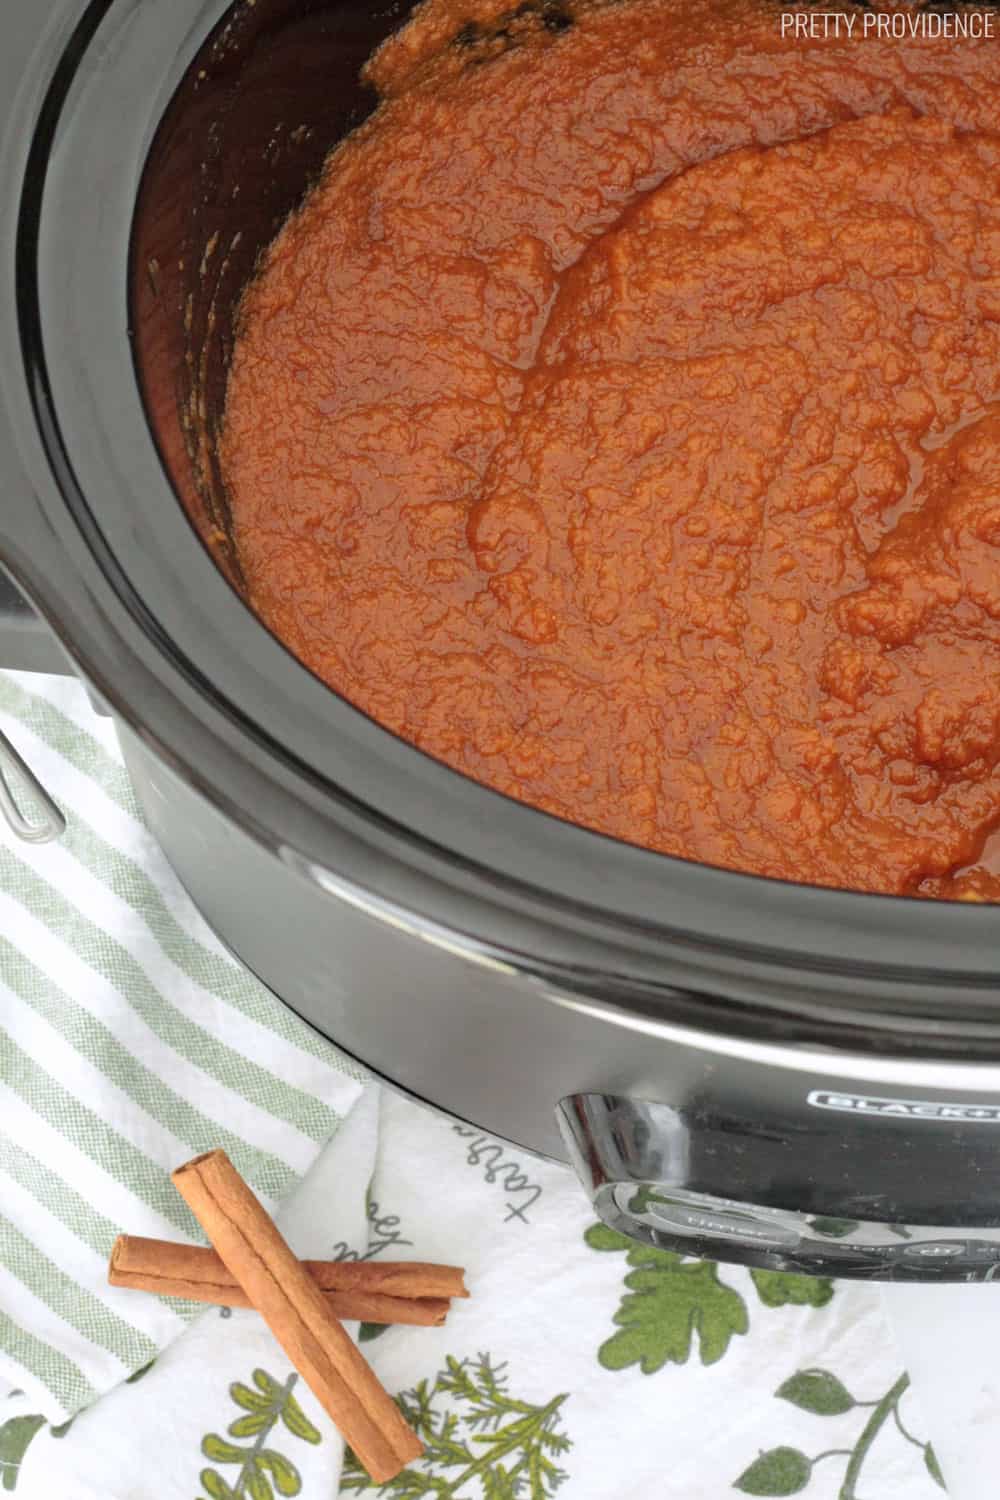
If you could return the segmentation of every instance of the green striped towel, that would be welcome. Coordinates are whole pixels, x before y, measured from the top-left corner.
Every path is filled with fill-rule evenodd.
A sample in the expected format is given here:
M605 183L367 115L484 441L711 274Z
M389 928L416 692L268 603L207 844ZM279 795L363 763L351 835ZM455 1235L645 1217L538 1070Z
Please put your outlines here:
M29 1394L49 1420L64 1420L143 1366L182 1330L198 1309L106 1286L107 1255L118 1232L201 1240L199 1229L169 1181L170 1170L201 1150L223 1146L270 1209L305 1174L361 1091L360 1073L236 964L206 927L143 826L109 720L95 716L79 683L68 680L0 672L0 725L38 773L68 817L68 831L59 843L35 848L20 844L0 824L0 1376Z

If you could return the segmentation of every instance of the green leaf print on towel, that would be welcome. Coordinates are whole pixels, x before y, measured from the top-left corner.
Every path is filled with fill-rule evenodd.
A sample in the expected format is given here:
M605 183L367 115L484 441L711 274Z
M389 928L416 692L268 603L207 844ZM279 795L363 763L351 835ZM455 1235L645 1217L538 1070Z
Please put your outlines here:
M229 1387L230 1396L245 1414L236 1418L227 1428L228 1439L211 1432L202 1439L201 1449L205 1457L222 1466L239 1466L230 1484L216 1469L203 1468L200 1478L204 1494L211 1500L275 1500L275 1496L290 1497L299 1495L302 1489L301 1477L295 1465L267 1443L279 1421L295 1438L314 1444L321 1443L321 1434L309 1420L292 1393L299 1376L292 1374L283 1385L262 1369L256 1369L252 1375L253 1388L237 1381Z
M47 1426L51 1437L57 1439L66 1437L75 1424L75 1416L60 1424L49 1426L43 1416L36 1414L24 1414L13 1418L0 1425L0 1480L4 1490L11 1491L15 1489L25 1455L30 1444L40 1430ZM155 1364L155 1358L126 1378L126 1384L134 1384L143 1378ZM24 1394L19 1390L7 1393L11 1396Z
M812 1369L796 1373L783 1383L775 1395L802 1409L818 1415L837 1415L852 1409L857 1404L839 1379L829 1372L819 1369Z
M815 1466L833 1459L846 1460L838 1500L860 1500L858 1486L866 1460L891 1420L905 1441L920 1450L928 1473L943 1490L944 1482L933 1448L909 1432L900 1414L900 1403L909 1385L908 1375L901 1375L882 1397L868 1401L856 1400L836 1376L822 1368L798 1371L781 1385L775 1395L800 1409L821 1417L839 1416L856 1409L868 1412L852 1446L828 1448L811 1457L788 1446L762 1451L735 1481L735 1489L752 1496L791 1496L807 1489Z
M750 1273L757 1294L763 1305L774 1308L789 1305L804 1305L822 1307L829 1303L834 1293L833 1284L829 1279L753 1268Z
M799 1451L785 1445L762 1453L741 1476L736 1487L747 1494L757 1496L790 1496L802 1490L808 1482L813 1464Z
M679 1255L639 1244L602 1225L595 1225L586 1231L586 1241L594 1250L626 1251L628 1264L633 1268L624 1280L628 1289L613 1320L620 1330L601 1346L598 1358L606 1369L619 1370L638 1363L644 1374L653 1374L669 1362L684 1363L689 1357L694 1337L698 1337L702 1364L713 1364L725 1354L733 1334L745 1334L750 1326L743 1297L720 1281L714 1263L684 1259Z
M383 1485L377 1487L348 1449L341 1478L341 1494L370 1491L399 1500L415 1500L426 1495L445 1500L549 1500L566 1477L556 1460L571 1447L571 1440L559 1430L565 1393L540 1406L511 1397L504 1365L493 1365L489 1354L481 1354L473 1361L450 1357L433 1382L425 1380L397 1397L398 1406L426 1446L423 1458Z
M0 1426L0 1476L4 1490L13 1491L16 1487L21 1465L28 1447L40 1428L46 1425L45 1418L39 1415L22 1415L10 1419Z
M924 1449L924 1462L929 1474L942 1489L946 1488L942 1472L932 1445L928 1442Z
M696 1342L702 1364L709 1365L723 1358L734 1336L747 1333L750 1319L743 1296L720 1278L720 1268L713 1262L691 1259L638 1242L600 1223L588 1227L584 1237L589 1247L597 1251L625 1253L630 1270L624 1279L625 1292L613 1320L618 1330L599 1347L598 1360L607 1369L617 1371L638 1364L643 1374L654 1374L668 1363L686 1363ZM755 1270L750 1275L761 1304L771 1308L789 1305L825 1306L833 1296L833 1284L825 1278L807 1278L787 1273Z

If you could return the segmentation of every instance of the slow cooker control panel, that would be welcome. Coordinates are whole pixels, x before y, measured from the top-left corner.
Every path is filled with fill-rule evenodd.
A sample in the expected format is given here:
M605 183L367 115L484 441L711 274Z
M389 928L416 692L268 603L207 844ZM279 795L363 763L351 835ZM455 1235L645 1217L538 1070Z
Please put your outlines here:
M560 1102L557 1115L570 1156L602 1220L613 1229L664 1250L790 1271L872 1279L989 1281L1000 1278L1000 1211L993 1222L972 1202L962 1228L901 1220L890 1212L898 1200L891 1169L893 1141L845 1133L823 1154L810 1156L816 1145L792 1128L783 1145L786 1163L791 1149L798 1148L800 1206L757 1202L705 1190L706 1171L720 1151L728 1151L744 1180L751 1184L759 1171L760 1195L775 1185L774 1162L779 1130L760 1121L754 1130L726 1129L724 1121L710 1119L703 1108L686 1109L617 1095L578 1094ZM882 1191L873 1192L868 1180L852 1181L850 1166L856 1144L874 1164L889 1165ZM897 1134L905 1109L888 1115ZM825 1198L826 1212L817 1207L816 1197Z
M687 1254L712 1255L722 1241L769 1253L768 1264L838 1275L868 1275L891 1279L944 1277L986 1281L1000 1277L1000 1229L968 1232L960 1236L944 1236L939 1228L803 1216L668 1190L649 1183L636 1185L616 1183L599 1206L604 1221L635 1237Z

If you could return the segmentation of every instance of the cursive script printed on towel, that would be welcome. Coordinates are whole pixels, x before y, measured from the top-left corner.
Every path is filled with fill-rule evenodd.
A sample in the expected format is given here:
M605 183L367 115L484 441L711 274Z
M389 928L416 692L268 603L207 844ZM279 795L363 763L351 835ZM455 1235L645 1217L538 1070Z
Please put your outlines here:
M500 1143L471 1127L455 1124L452 1128L455 1134L469 1142L466 1159L469 1165L483 1167L485 1181L490 1184L499 1183L511 1200L506 1203L507 1212L505 1222L516 1219L528 1224L527 1209L535 1204L542 1194L543 1188L528 1178L517 1161L505 1155L506 1148Z
M373 1259L386 1250L396 1246L412 1246L413 1242L403 1236L399 1228L400 1216L392 1214L383 1214L378 1203L369 1196L366 1204L369 1229L367 1249L361 1254L342 1241L332 1247L331 1259L338 1261L365 1261Z

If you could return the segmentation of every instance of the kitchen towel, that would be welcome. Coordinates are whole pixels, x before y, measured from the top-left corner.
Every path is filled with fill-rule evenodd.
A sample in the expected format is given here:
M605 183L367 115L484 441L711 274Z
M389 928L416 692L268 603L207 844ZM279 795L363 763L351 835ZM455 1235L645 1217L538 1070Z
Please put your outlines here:
M683 1260L627 1242L598 1224L570 1171L532 1158L483 1132L371 1088L278 1218L299 1254L380 1259L422 1258L465 1264L472 1298L455 1303L443 1328L360 1328L363 1351L423 1435L426 1455L382 1488L372 1483L348 1454L316 1401L254 1314L209 1310L159 1358L139 1383L122 1385L63 1430L46 1427L23 1395L0 1403L0 1459L16 1482L18 1500L332 1500L336 1496L384 1500L719 1500L742 1495L799 1496L810 1500L944 1500L920 1389L911 1389L883 1318L878 1289ZM996 1476L987 1470L951 1500L993 1500Z
M0 1376L0 1484L20 1500L333 1500L334 1495L444 1500L721 1500L730 1495L801 1495L807 1500L933 1500L944 1493L937 1449L956 1460L964 1442L957 1408L949 1408L945 1434L924 1369L909 1379L875 1287L718 1266L635 1245L600 1225L570 1171L358 1081L227 957L201 923L139 822L110 727L73 682L0 675L0 721L70 815L62 844L27 852L0 832ZM168 1168L205 1146L225 1143L266 1200L301 1255L438 1260L466 1265L473 1298L455 1305L443 1329L359 1328L363 1349L426 1439L426 1456L380 1491L358 1468L316 1401L252 1312L178 1309L150 1295L105 1287L105 1256L117 1229L177 1236L192 1228L167 1179ZM995 1492L994 1473L966 1464L951 1500L984 1500ZM996 1422L991 1401L980 1392L969 1420Z
M361 1092L360 1074L231 958L207 928L168 867L141 821L110 720L97 716L76 680L0 673L0 725L67 814L68 830L58 843L34 847L21 844L0 824L0 1376L25 1392L35 1412L59 1424L146 1365L176 1337L197 1310L106 1286L107 1258L117 1232L203 1240L195 1222L168 1179L172 1168L204 1149L222 1145L268 1207L273 1209L307 1172Z

